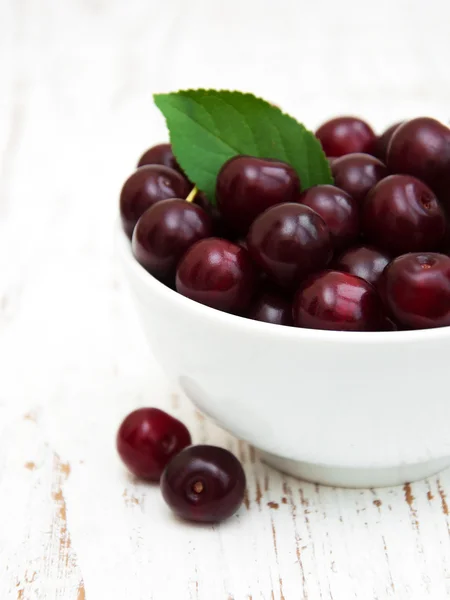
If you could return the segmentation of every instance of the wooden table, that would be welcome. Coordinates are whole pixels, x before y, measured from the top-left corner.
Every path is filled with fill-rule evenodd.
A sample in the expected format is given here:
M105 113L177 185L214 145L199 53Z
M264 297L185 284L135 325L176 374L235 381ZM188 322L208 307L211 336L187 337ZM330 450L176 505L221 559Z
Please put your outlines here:
M168 383L149 354L114 255L113 232L119 188L142 150L166 137L163 120L152 105L150 93L183 87L208 86L251 90L278 103L313 127L332 114L351 112L363 114L379 128L401 117L427 113L448 122L450 101L448 69L450 4L436 1L422 2L382 0L365 11L353 0L333 4L228 0L226 4L203 1L40 0L1 0L0 11L0 599L117 600L320 600L445 599L450 592L449 472L403 488L355 491L320 487L285 477L261 464L257 452L210 424ZM124 471L115 453L115 432L124 414L143 404L163 407L187 423L195 441L223 445L239 455L248 475L248 493L239 513L223 525L199 527L179 522L167 511L157 488L137 482Z

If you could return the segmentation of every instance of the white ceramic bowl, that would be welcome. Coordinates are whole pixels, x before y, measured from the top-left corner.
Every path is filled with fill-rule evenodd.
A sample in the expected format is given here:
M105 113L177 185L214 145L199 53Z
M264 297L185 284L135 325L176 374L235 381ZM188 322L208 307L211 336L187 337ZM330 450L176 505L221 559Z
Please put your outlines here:
M145 271L133 258L129 242L118 226L117 237L118 249L141 319L144 330L155 356L170 377L177 382L196 406L221 426L260 449L266 462L290 474L319 483L350 487L365 487L395 485L426 477L450 465L450 396L448 392L450 361L450 327L421 331L366 333L335 332L284 327L254 321L223 313L190 300L164 286Z

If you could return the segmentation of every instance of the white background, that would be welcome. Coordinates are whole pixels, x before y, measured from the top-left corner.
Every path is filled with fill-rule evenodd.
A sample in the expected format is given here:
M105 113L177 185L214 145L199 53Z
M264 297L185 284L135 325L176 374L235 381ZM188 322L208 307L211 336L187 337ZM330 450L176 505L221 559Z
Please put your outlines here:
M260 464L252 451L204 421L161 375L146 347L114 257L112 233L120 187L143 149L166 138L164 121L152 104L152 93L199 86L249 90L278 104L312 128L333 114L354 113L365 117L378 129L407 116L428 115L450 122L450 3L443 1L380 0L369 4L361 1L171 0L0 0L0 599L135 600L252 600L445 599L450 591L450 527L445 493L450 492L450 474L401 489L356 492L319 488L284 477ZM124 472L115 454L114 435L122 416L143 403L165 407L189 424L195 440L223 444L240 455L249 478L248 503L229 523L216 527L196 527L175 522L163 505L157 489L137 483Z

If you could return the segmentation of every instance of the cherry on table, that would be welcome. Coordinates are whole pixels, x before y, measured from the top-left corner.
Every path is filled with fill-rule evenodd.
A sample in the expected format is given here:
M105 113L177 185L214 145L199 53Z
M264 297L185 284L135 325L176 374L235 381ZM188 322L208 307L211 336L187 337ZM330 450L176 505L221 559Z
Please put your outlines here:
M385 294L388 305L396 320L407 328L416 329L450 326L450 257L442 254L428 252L430 253L409 253L397 258L385 269Z
M148 271L158 278L165 278L173 274L179 261L185 252L197 241L212 236L212 221L210 217L202 208L183 199L174 199L160 201L145 211L138 221L134 230L132 240L132 251L137 261Z
M332 172L336 186L346 192L356 200L361 202L372 187L382 179L388 175L387 167L379 160L373 156L363 153L351 153L334 160L332 167Z
M270 207L283 202L294 202L300 191L300 182L296 171L288 164L277 160L256 158L249 156L236 156L227 161L223 166L218 174L216 188L217 205L220 212L227 224L238 233L245 234L256 217Z
M387 155L387 166L392 173L400 173L412 175L420 179L430 186L439 198L443 202L450 208L450 129L438 121L431 118L421 117L405 122L395 130L389 145Z
M140 167L146 165L152 165L157 164L169 167L177 171L182 172L174 156L171 144L167 143L163 143L154 146L145 151L140 158L137 166Z
M197 445L185 449L181 452L168 464L161 478L161 489L164 500L176 515L184 519L198 522L213 523L227 519L235 513L243 501L246 484L245 474L239 460L226 449L208 445Z
M330 234L325 222L321 216L309 207L298 203L283 203L268 209L254 221L247 236L247 244L250 254L255 262L274 282L283 287L292 287L299 283L305 276L326 266L331 258L332 252L332 247Z
M186 178L176 171L163 165L147 165L139 168L128 178L123 186L120 197L120 212L123 229L130 239L137 221L146 210L159 201L171 198L186 198L190 191L190 185Z
M338 257L333 263L333 267L337 270L349 273L363 279L373 285L376 286L385 268L391 260L390 256L386 253L379 250L373 247L362 245L349 249Z
M446 220L444 212L432 190L425 184L414 177L406 175L392 175L377 183L368 194L363 204L362 215L363 232L372 244L393 256L416 251L431 251L440 247L446 231Z
M118 452L122 460L130 471L135 475L140 478L152 481L159 481L161 475L168 462L180 451L191 444L191 439L188 429L178 420L158 408L141 408L129 414L122 423L118 431L116 442Z
M249 306L255 291L257 279L257 273L248 253L244 248L227 240L216 238L209 238L195 243L186 253L178 265L176 276L176 288L179 293L193 300L219 310L238 314L242 314Z
M317 130L315 135L320 141L326 155L332 157L339 157L349 153L362 152L370 152L376 139L376 136L371 127L364 121L358 118L350 116L342 116L330 120L325 123Z
M305 328L328 330L351 331L380 331L384 325L385 317L381 301L374 287L366 281L351 274L329 270L311 276L301 285L294 298L293 307L293 313L294 325Z
M350 195L337 187L330 185L317 185L303 192L299 197L298 202L309 207L322 217L328 228L331 236L333 247L337 250L341 250L347 247L357 240L360 230L359 206L357 201Z

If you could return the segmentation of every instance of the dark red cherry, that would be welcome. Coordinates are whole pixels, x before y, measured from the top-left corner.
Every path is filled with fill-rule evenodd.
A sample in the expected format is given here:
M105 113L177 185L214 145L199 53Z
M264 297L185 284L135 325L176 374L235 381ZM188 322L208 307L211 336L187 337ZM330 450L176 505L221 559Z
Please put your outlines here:
M397 122L389 127L377 138L371 151L373 155L385 164L387 160L387 150L391 139L394 133L399 126L402 125L403 121L401 122Z
M305 328L328 330L355 331L376 331L383 328L385 317L381 302L374 287L366 281L353 275L336 271L325 271L308 278L301 286L294 297L293 310L294 325Z
M173 274L180 259L190 246L197 241L212 236L212 222L210 217L202 208L183 199L167 199L159 202L148 209L140 218L134 230L132 241L132 248L134 256L140 264L157 278L165 278Z
M130 471L139 478L154 481L159 481L161 475L168 462L185 447L191 445L191 439L188 429L178 420L158 408L141 408L129 414L122 423L117 434L117 450L122 460Z
M149 148L140 158L137 166L140 167L146 165L164 165L180 172L182 172L173 154L172 147L170 143L162 143Z
M321 216L325 222L331 235L333 246L337 251L347 247L357 240L360 230L359 207L357 201L344 191L332 185L319 185L310 188L301 194L298 201L302 204L308 206Z
M378 159L368 154L360 153L353 153L341 157L335 160L332 166L332 172L336 186L345 191L357 201L361 202L372 187L382 179L388 175L387 167Z
M413 175L429 185L442 201L450 208L450 129L434 119L422 117L407 121L397 128L392 137L388 148L387 161L387 166L392 173L401 173Z
M246 484L245 474L241 465L237 458L227 450L218 447L206 445L198 445L187 448L177 455L168 465L161 478L161 489L164 500L176 515L184 519L198 522L213 523L227 519L235 513L243 501Z
M387 268L385 272L386 286L386 296L389 307L397 321L408 328L417 329L450 326L450 257L442 254L431 253L414 253L406 254L395 259Z
M405 175L392 175L380 181L368 194L363 204L362 218L363 230L368 240L377 247L394 256L413 251L427 251L439 248L445 235L446 227L446 221L444 213L434 194L429 187L416 178Z
M139 218L148 208L161 200L172 198L186 198L190 191L190 186L186 178L176 171L168 167L161 165L149 165L138 168L127 180L122 189L120 197L120 212L123 228L127 235L131 238L135 226Z
M336 270L347 272L361 278L375 286L376 286L385 268L389 263L391 259L387 253L378 250L372 247L366 246L360 246L349 249L334 261L333 265Z
M257 273L248 253L245 249L240 246L220 238L209 238L198 242L189 249L179 263L176 276L176 288L179 293L202 304L227 312L242 314L249 307L257 281Z
M269 207L284 202L294 202L300 191L300 182L296 171L286 163L274 160L257 158L246 156L236 156L227 161L220 170L217 179L216 190L217 204L220 212L224 219L236 232L245 234L255 218Z
M307 275L324 267L328 264L332 254L332 245L329 231L322 217L309 207L301 204L289 203L283 203L268 209L256 219L250 228L247 238L248 249L253 259L267 274L276 283L284 287L291 287L296 285Z
M339 157L348 154L358 152L370 152L376 139L376 135L368 124L359 118L348 116L344 116L330 120L325 123L317 130L315 135L320 141L326 155L332 157Z
M287 326L292 325L292 302L288 298L281 294L271 290L263 290L253 303L247 315L251 319L274 324Z

